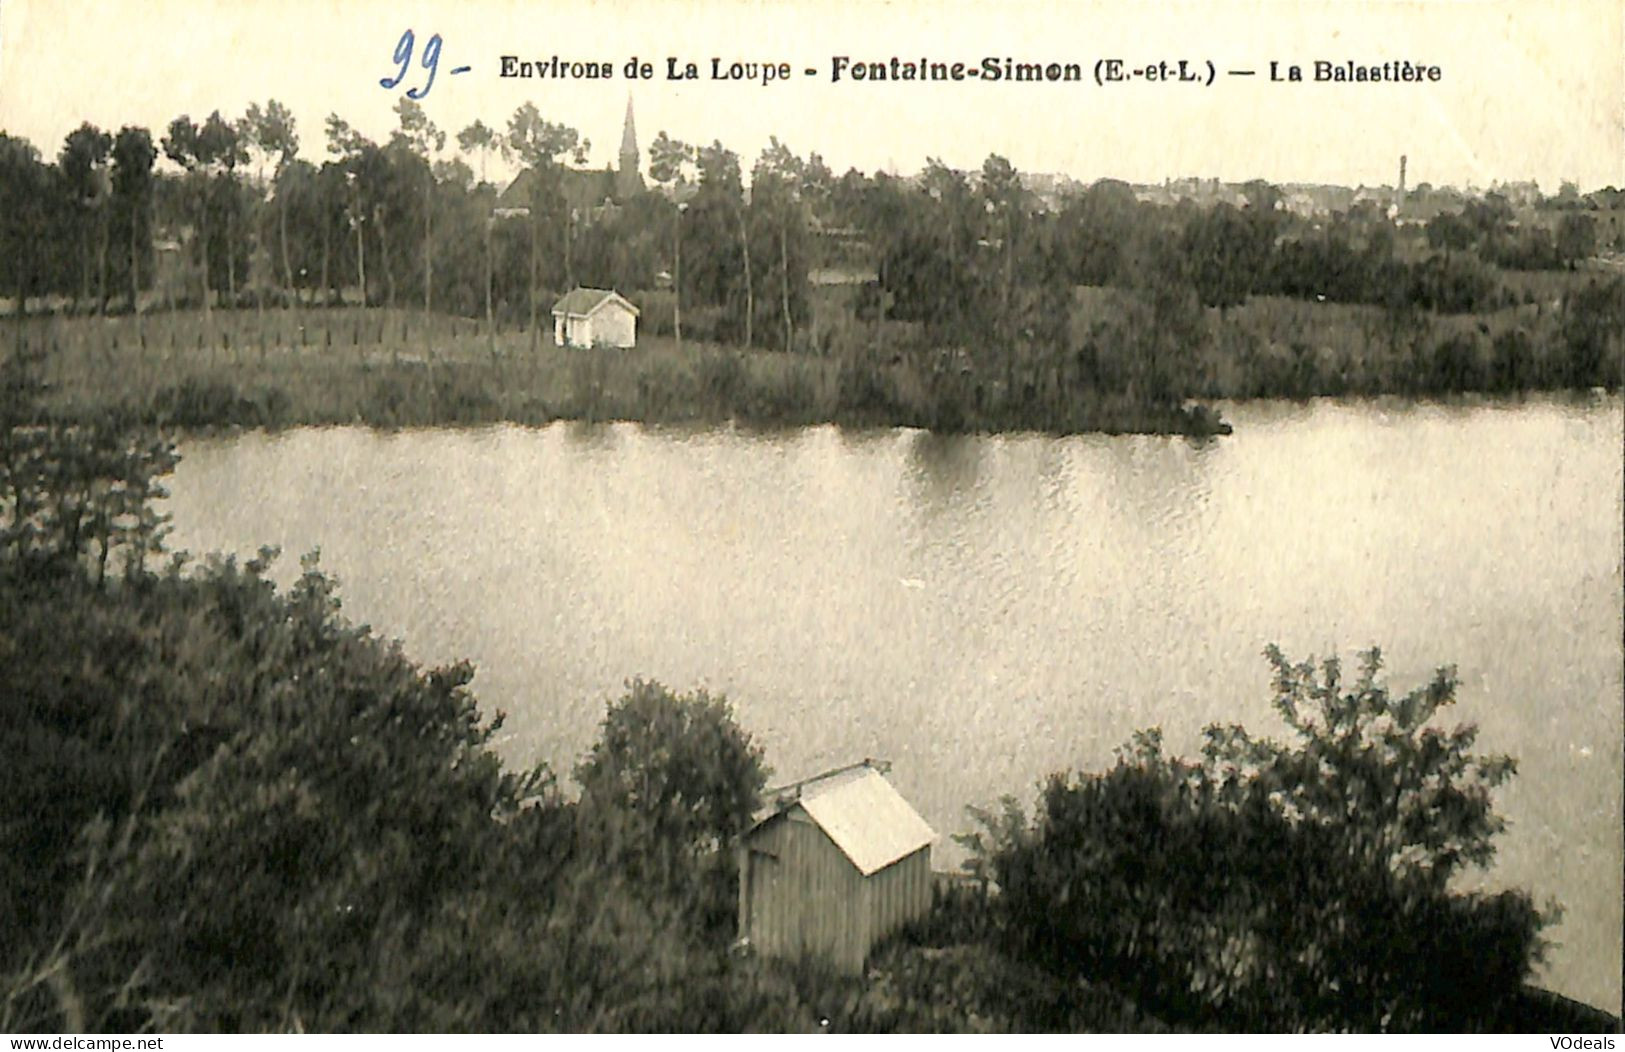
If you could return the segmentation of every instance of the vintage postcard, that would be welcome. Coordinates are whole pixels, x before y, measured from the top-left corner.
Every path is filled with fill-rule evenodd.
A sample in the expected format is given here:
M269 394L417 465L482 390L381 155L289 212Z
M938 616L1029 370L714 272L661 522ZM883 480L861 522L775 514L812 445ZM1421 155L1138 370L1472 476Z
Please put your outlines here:
M1620 1029L1624 758L1625 11L1617 0L1082 2L631 0L387 4L370 0L0 0L0 927L0 1031L37 1034L234 1032L1531 1032L1572 1035Z

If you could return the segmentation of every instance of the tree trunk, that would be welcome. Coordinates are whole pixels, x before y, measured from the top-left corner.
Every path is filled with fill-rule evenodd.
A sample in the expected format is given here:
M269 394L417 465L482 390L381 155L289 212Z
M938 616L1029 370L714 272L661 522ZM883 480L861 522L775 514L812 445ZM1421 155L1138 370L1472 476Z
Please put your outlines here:
M259 279L254 282L258 329L263 353L265 327L264 314L265 306L264 301L266 288L265 275L259 272L259 262L262 257L269 262L270 254L265 245L266 203L262 198L255 207L253 217L254 233L253 238L254 252L250 259L251 275ZM257 185L262 192L265 185L263 178L263 165L257 175Z
M77 315L80 311L82 301L89 298L89 265L90 248L83 207L80 203L80 213L78 217L79 231L79 282L73 293L72 312Z
M330 243L332 226L331 222L323 222L322 227L321 285L323 307L328 306L332 303L332 286L330 278ZM288 279L289 307L291 308L294 296L291 270L284 270Z
M575 218L574 209L569 209L566 214L564 256L566 289L573 289L575 285L573 277L573 226Z
M228 276L228 285L229 307L234 311L237 306L237 299L235 281L235 185L234 177L227 176L226 238L225 247Z
M427 327L427 316L431 312L432 290L432 191L433 185L432 176L426 184L425 203L424 264L425 285L424 292L424 303L425 323Z
M493 248L492 244L494 216L488 215L485 220L485 308L489 350L495 355L494 332L493 285Z
M132 202L130 222L129 259L130 264L129 273L130 286L129 291L131 311L139 317L138 303L139 295L138 260L138 218L135 204Z
M681 352L682 344L681 307L682 284L681 277L681 211L679 209L674 227L675 231L674 268L673 284L674 294L674 330L677 349Z
M24 341L24 331L26 315L26 303L25 268L19 266L16 270L16 308L14 312L15 324L15 343L18 356L22 353ZM23 534L19 533L19 548L21 543L20 539ZM17 517L21 519L20 512Z
M104 316L108 297L107 284L107 260L110 236L110 225L107 212L108 207L104 196L102 205L98 208L98 269L97 288L98 316Z
M788 262L787 249L787 221L781 223L781 278L782 304L785 329L785 349L787 354L793 350L793 320L790 307Z
M378 231L380 262L385 274L386 304L392 311L396 306L396 285L388 252L387 231L381 213L375 217L375 227Z
M432 297L432 197L433 179L432 174L426 183L425 202L424 279L425 283L424 297L423 337L426 354L433 358L430 317Z
M361 295L361 306L365 308L368 302L365 266L364 239L364 224L358 222L357 227L358 265L358 277Z
M752 345L754 304L752 274L746 225L743 207L737 213L741 242L745 283L746 299L744 338L744 345L748 350Z
M206 320L211 319L210 288L208 257L207 218L207 184L205 180L204 190L201 196L201 206L199 216L198 243L201 266L203 309Z
M537 311L536 298L538 279L538 229L539 219L533 206L531 218L531 242L529 279L527 285L527 295L529 320L530 346L533 353L537 348Z
M288 249L286 200L284 194L278 191L279 232L280 248L283 266L285 287L288 295L286 306L291 308L293 299L294 282ZM326 253L326 239L328 232L324 224L324 256L323 261L324 299L328 290L326 283L327 266Z
M1007 210L1004 237L1006 253L1001 296L1001 314L1000 323L1003 337L1007 341L1006 366L1005 402L1007 406L1013 404L1015 384L1015 364L1017 341L1011 316L1010 305L1013 275L1013 232L1010 216Z

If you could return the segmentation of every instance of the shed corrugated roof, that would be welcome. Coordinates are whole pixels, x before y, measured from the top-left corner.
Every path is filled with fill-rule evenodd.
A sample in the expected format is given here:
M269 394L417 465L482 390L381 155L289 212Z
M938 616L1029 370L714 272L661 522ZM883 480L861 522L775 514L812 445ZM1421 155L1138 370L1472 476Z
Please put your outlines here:
M865 877L916 851L936 839L936 833L879 772L865 767L851 777L835 779L806 788L798 803Z

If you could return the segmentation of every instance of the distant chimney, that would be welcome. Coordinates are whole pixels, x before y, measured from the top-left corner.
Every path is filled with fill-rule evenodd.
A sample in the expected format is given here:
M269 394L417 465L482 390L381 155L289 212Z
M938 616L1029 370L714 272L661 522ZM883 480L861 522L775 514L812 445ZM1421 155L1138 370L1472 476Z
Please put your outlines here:
M1403 212L1405 206L1406 190L1406 175L1407 159L1406 155L1400 155L1399 174L1396 198L1396 206L1399 212Z

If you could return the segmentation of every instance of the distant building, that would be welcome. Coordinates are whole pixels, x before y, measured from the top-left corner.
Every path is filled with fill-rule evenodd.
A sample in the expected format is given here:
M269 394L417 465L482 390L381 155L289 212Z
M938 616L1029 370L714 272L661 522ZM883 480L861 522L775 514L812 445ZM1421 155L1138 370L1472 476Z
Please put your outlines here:
M581 169L562 167L556 173L568 214L579 217L597 216L643 191L645 185L640 170L632 103L629 97L625 115L619 158L619 168ZM500 218L528 215L538 174L534 169L526 168L499 194L495 214Z
M555 341L557 346L632 348L636 340L636 320L640 312L632 303L613 290L576 288L559 300L552 309L555 328Z
M869 761L778 792L768 812L744 836L740 847L739 934L758 954L778 958L819 957L848 974L860 973L870 950L880 939L931 909L933 886L929 852L936 834Z

